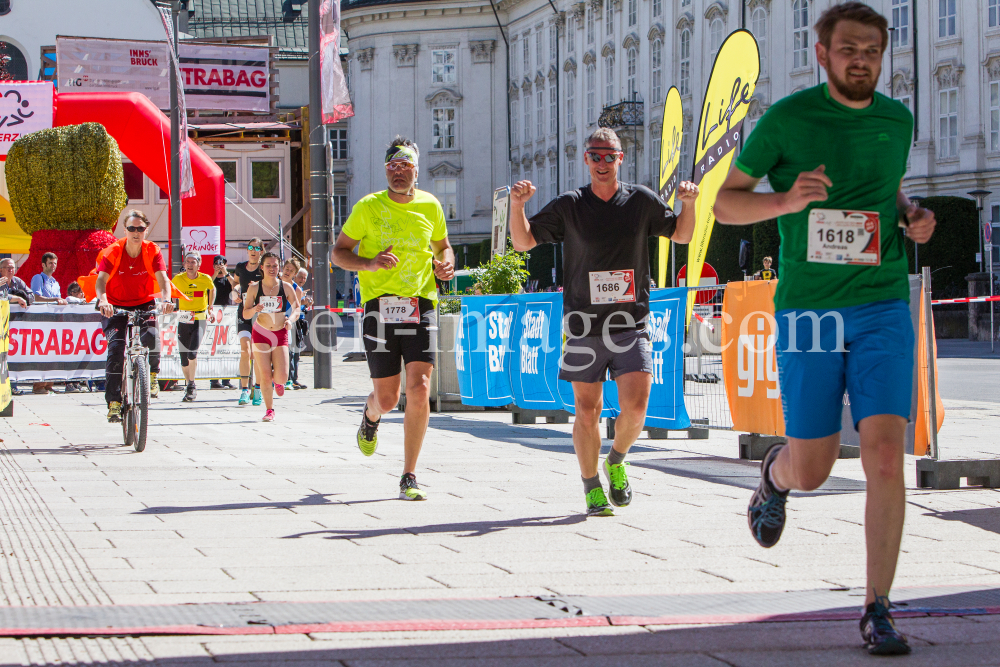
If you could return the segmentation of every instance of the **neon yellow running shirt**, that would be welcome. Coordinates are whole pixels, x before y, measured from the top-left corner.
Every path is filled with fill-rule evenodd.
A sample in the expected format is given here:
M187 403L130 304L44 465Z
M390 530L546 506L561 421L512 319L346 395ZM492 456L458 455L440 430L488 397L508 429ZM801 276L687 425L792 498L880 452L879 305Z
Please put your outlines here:
M395 295L405 297L422 297L437 302L437 290L434 277L432 260L434 256L429 243L447 238L447 228L441 204L431 193L416 189L413 201L406 204L393 203L386 190L368 195L356 203L342 230L347 236L360 242L358 256L370 259L391 245L393 254L399 258L399 263L392 269L381 269L377 271L358 271L362 303L383 295Z

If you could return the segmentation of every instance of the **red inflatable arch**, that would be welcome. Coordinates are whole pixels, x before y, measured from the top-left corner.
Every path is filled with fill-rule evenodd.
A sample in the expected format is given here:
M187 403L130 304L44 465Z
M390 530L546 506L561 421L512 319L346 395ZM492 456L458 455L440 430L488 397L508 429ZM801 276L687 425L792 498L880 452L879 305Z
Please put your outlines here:
M144 94L131 92L115 93L67 93L56 94L53 126L60 126L94 122L102 124L117 141L122 153L162 190L169 191L170 179L170 121ZM182 200L182 226L218 226L220 230L220 250L225 248L225 186L223 173L218 166L195 142L190 141L190 157L196 195ZM202 272L212 275L214 255L203 255ZM165 254L169 271L170 265L169 255Z

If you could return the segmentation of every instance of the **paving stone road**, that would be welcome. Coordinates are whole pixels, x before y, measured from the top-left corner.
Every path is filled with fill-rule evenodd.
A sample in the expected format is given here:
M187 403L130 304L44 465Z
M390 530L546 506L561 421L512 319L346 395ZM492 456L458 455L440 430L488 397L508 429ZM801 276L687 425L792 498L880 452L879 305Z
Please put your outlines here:
M864 585L863 529L864 483L859 460L840 461L825 488L791 498L789 526L776 548L760 550L747 532L745 512L757 465L736 461L736 433L714 431L708 440L639 441L630 456L635 501L613 518L587 519L568 425L512 426L507 412L433 414L417 478L431 496L425 504L396 501L402 456L402 413L384 417L377 455L363 458L353 441L369 382L365 364L336 363L335 389L291 392L277 402L277 421L261 424L262 408L237 408L235 392L203 390L195 404L180 403L181 392L164 393L154 404L148 449L140 455L121 446L121 429L106 423L100 394L19 396L13 418L0 421L0 606L168 605L206 602L402 600L551 596L670 595L853 589ZM748 624L644 625L486 630L323 633L225 637L0 638L0 665L148 662L171 666L215 663L375 665L851 665L871 662L861 649L856 620ZM1000 489L911 490L896 588L955 586L1000 590ZM917 649L906 665L1000 665L1000 614L971 614L900 619ZM941 444L946 456L1000 458L1000 403L950 399ZM915 459L907 456L907 481L915 481Z

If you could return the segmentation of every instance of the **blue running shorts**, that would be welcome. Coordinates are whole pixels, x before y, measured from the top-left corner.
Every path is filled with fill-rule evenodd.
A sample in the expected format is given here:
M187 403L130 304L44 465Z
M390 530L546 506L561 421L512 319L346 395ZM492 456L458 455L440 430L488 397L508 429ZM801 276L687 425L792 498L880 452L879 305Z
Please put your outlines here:
M787 436L809 440L829 436L841 430L845 388L849 396L855 427L865 417L882 414L894 414L909 420L911 405L914 335L909 307L903 300L889 300L836 309L816 310L787 309L776 312L778 329L777 358L780 388ZM842 331L842 344L838 351L838 328ZM814 339L814 328L818 323L818 341Z

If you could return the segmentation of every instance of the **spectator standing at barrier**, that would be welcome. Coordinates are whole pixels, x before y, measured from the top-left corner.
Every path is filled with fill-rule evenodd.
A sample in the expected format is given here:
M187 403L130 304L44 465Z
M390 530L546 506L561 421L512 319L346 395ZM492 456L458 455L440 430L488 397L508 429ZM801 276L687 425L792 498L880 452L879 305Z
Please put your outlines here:
M215 296L213 305L220 307L226 307L233 304L234 285L238 283L236 277L228 273L227 260L226 256L218 255L213 259L213 281L215 289ZM233 389L229 379L222 380L214 379L210 381L210 389Z
M618 135L602 127L586 138L584 155L592 184L564 193L547 204L528 221L524 208L537 189L528 181L518 181L511 190L510 231L515 250L526 251L541 243L564 242L564 330L567 336L558 378L572 382L575 405L573 440L582 475L588 516L613 516L599 476L601 437L599 429L603 400L603 383L609 374L618 386L620 412L615 425L615 441L602 469L608 479L611 504L627 507L633 496L624 465L625 456L643 428L652 381L653 366L651 344L646 330L651 282L648 246L649 236L667 236L677 243L687 244L692 237L697 186L687 181L679 183L676 197L684 203L681 215L676 215L659 196L645 186L620 183L617 177L624 155Z
M304 313L300 309L299 316L289 333L289 370L288 379L285 385L285 389L296 388L299 361L301 346L298 337L298 322ZM301 305L304 295L303 291L295 280L299 272L300 266L299 261L293 258L286 261L282 269L282 280L292 285L301 309Z
M753 276L755 280L776 280L778 277L777 271L771 268L772 262L772 257L767 256L762 259L763 269L757 272Z
M896 570L905 513L904 438L911 407L914 335L909 308L909 289L904 234L917 243L928 243L936 225L934 213L911 203L901 188L913 135L913 117L905 105L876 92L888 38L887 19L865 4L850 2L827 8L817 23L816 61L826 69L828 82L779 100L760 118L717 197L715 212L720 223L748 224L777 217L781 243L781 264L784 275L775 294L778 366L787 442L772 446L763 457L760 482L748 505L748 520L754 539L765 548L779 541L786 519L785 505L789 490L813 491L826 481L839 454L844 392L849 393L852 417L860 434L862 465L866 475L865 529L867 552L866 604L860 631L870 654L902 654L911 651L905 637L896 630L890 612L889 594ZM766 194L753 191L765 175L774 191Z
M42 272L32 277L31 288L34 293L38 303L55 303L59 305L66 305L66 301L61 296L61 289L59 283L53 276L58 264L56 253L46 252L42 258Z
M241 389L238 405L244 406L250 403L258 407L262 401L261 391L252 383L253 367L253 356L251 350L251 334L253 322L244 318L245 307L240 307L238 311L238 320L237 329L241 347L239 365ZM247 249L249 261L237 263L235 274L238 280L240 299L237 301L245 306L245 297L251 283L261 281L263 277L260 263L260 259L264 251L262 238L254 237L248 243Z
M367 361L375 390L368 396L357 435L358 447L365 456L373 455L378 444L377 431L382 416L395 408L400 397L401 361L405 364L407 409L404 418L404 470L399 484L401 500L426 500L426 493L416 484L415 469L428 424L430 381L437 346L436 279L450 280L454 273L454 254L448 239L446 222L440 202L431 194L416 188L419 154L416 143L397 136L386 151L384 163L388 189L362 197L354 206L332 251L335 265L358 274L364 308L363 329ZM314 275L315 280L328 278Z
M215 284L211 277L199 271L202 261L201 254L195 250L185 254L184 263L185 271L174 276L173 283L186 299L179 299L179 309L177 315L177 339L181 366L186 385L186 394L181 400L187 402L194 401L197 395L196 384L197 356L208 322L214 322L214 313L209 306L215 302Z
M35 294L24 281L15 275L16 265L13 259L9 258L0 259L0 298L8 299L11 304L27 308L35 302Z
M173 311L173 304L169 300L171 290L164 260L158 245L145 239L149 224L148 218L139 210L130 210L123 222L127 235L112 245L110 251L102 256L98 265L98 275L95 286L99 309L103 316L102 325L107 342L105 396L108 406L108 421L115 424L121 421L121 387L125 353L125 340L128 317L126 313L115 314L116 309L130 311L150 311L155 309L157 295L163 299L163 312L168 314ZM159 345L155 316L151 315L139 336L142 344L149 349L150 383L150 397L158 397Z

